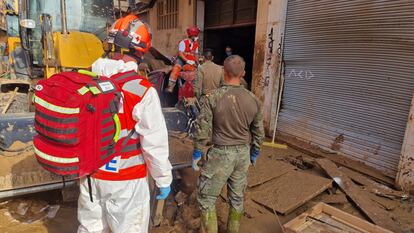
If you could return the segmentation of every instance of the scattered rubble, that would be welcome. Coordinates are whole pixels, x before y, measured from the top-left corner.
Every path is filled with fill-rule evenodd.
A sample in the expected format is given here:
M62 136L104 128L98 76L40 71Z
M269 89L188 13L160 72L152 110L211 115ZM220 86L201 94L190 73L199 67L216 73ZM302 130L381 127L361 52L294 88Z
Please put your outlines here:
M249 175L249 184L246 191L245 200L245 213L241 223L240 233L275 233L282 232L282 226L292 220L316 206L321 202L351 215L351 219L356 218L365 223L374 220L370 226L387 228L399 232L414 232L414 198L395 190L364 175L343 167L339 167L328 160L320 160L310 157L291 148L284 150L272 148L264 148L255 169L250 168ZM0 202L0 232L65 233L75 232L78 224L76 217L76 202L70 203L55 203L48 201L50 197L38 200L31 198L31 202L23 199L17 199L4 202ZM196 193L195 189L198 175L189 168L179 172L175 181L172 195L166 200L163 210L163 219L158 227L152 229L150 233L195 233L200 231L200 213L196 199ZM226 188L224 188L216 203L219 227L219 232L226 232L228 206ZM345 229L343 222L323 216L313 216L331 224ZM260 197L265 197L269 200L277 200L278 206L274 208L268 203L262 202ZM327 228L326 224L308 218L307 224L313 224ZM179 138L173 142L182 145L188 145ZM375 209L375 216L367 215L365 211L369 212ZM342 183L337 179L333 179L329 176L341 177ZM263 175L263 179L255 177L259 172ZM319 166L319 164L330 164L329 169L325 166ZM68 225L67 229L62 229L62 225ZM354 204L355 200L358 204L363 200L360 206ZM331 171L328 176L324 170ZM351 232L365 232L355 230ZM348 187L352 187L350 193ZM330 170L332 167L335 173Z
M284 225L286 231L293 233L318 232L330 232L334 233L349 232L356 233L360 232L391 233L391 231L385 229L370 223L354 216L346 213L336 208L330 206L324 203L320 202L311 209Z
M401 232L396 222L393 221L392 216L373 202L367 195L364 195L363 191L345 174L339 170L337 166L331 161L327 159L318 159L317 162L336 183L346 194L347 196L351 198L354 203L369 217L369 219L378 225L391 230L395 232Z
M395 190L364 175L342 166L338 167L329 160L319 160L290 148L286 150L265 148L255 168L251 167L249 171L248 186L245 197L245 215L241 224L241 233L252 233L283 232L280 226L302 214L321 202L338 208L341 212L349 214L353 218L357 219L374 228L384 230L379 226L399 232L414 232L414 200L405 193ZM165 211L171 208L177 208L177 213L170 222L168 232L176 233L181 232L198 232L200 224L200 215L197 204L195 190L179 191L174 196L174 205L166 207ZM226 228L228 209L227 191L225 186L217 201L216 208L218 213L219 232L225 232ZM335 166L334 170L342 175L340 183L337 173L326 174L327 166L318 166L325 161ZM354 199L361 201L364 208L359 208L355 203ZM344 186L345 182L347 187L351 186L352 194ZM193 176L192 181L195 186L196 180ZM374 219L374 224L367 223ZM351 232L368 232L354 230ZM337 225L344 227L342 222ZM335 174L335 180L330 175ZM366 211L372 214L367 216ZM381 232L389 232L385 230Z
M29 108L29 102L30 104L29 98L27 93L16 93L14 97L13 92L10 92L6 93L0 93L0 113L4 111L7 106L7 113L20 113L27 112ZM9 107L8 104L9 100L11 101ZM11 100L9 99L14 98Z
M57 190L28 195L17 198L10 199L6 201L0 202L0 232L9 233L19 233L23 232L38 233L75 233L78 226L77 215L77 202L63 203L59 191Z

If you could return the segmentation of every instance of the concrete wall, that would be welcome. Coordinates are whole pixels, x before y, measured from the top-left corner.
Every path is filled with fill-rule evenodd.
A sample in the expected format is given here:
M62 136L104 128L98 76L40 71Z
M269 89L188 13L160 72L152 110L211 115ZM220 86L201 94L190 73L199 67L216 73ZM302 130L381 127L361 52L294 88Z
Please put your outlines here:
M283 36L287 0L265 0L261 1L258 1L258 8L256 24L255 55L254 55L252 90L258 98L262 101L264 109L269 109L272 111L264 111L264 123L266 131L268 135L272 133L275 117L276 119L278 92L278 87L280 82L279 69L279 65L281 57L279 53L281 43L281 39Z
M396 183L404 190L409 192L414 193L414 96L413 96L410 113L409 114L405 136L402 148Z
M178 42L186 37L186 29L190 26L195 25L195 14L196 10L195 6L197 1L195 0L179 0L178 25L176 29L157 30L157 3L153 8L149 10L149 23L151 27L153 35L152 46L158 49L162 53L168 56L172 56L177 54L178 50Z

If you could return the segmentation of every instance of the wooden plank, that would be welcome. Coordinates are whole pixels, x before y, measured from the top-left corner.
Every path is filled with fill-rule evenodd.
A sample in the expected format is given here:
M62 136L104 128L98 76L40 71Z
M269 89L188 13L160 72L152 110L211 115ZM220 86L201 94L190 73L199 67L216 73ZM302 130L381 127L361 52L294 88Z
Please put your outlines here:
M355 182L360 184L364 186L366 190L381 196L392 198L407 198L408 194L403 192L394 190L369 178L359 173L349 169L345 167L340 167L339 169Z
M352 215L333 207L325 204L324 203L322 208L324 212L351 224L356 227L361 228L370 232L383 233L390 233L392 232L388 230L364 220Z
M414 95L413 97L411 107L408 118L407 123L405 135L401 151L400 161L398 169L397 177L396 181L398 186L407 192L414 193L414 134Z
M320 202L311 209L295 218L284 225L285 232L290 233L320 232L363 232L388 233L392 232L354 216L324 203Z
M399 201L390 199L385 197L381 197L376 195L372 193L367 193L370 199L375 202L386 210L393 210L398 207L399 203Z
M345 194L341 193L337 194L335 194L327 196L323 198L323 202L330 204L338 204L347 203L348 201Z
M265 184L258 187L252 192L251 197L254 201L270 209L272 209L282 214L287 214L313 198L332 186L332 181L322 177L298 171L291 171Z
M304 143L296 138L291 136L283 135L278 135L278 139L286 143L291 147L308 155L312 156L316 158L327 158L334 162L338 164L359 172L364 174L389 185L395 185L395 181L394 177L388 174L384 174L384 173L374 168L368 166L359 161L353 160L342 155L325 151L320 148L313 145L308 144Z
M19 87L15 87L14 91L12 92L11 96L5 106L2 112L2 114L5 114L10 106L11 106L12 102L13 102L16 95L19 89Z
M398 232L400 230L396 223L392 220L391 216L386 211L382 209L374 202L355 184L352 181L349 177L340 170L338 168L333 162L327 159L317 159L317 162L320 166L338 185L346 194L350 198L351 198L356 205L366 214L368 218L376 224L385 228Z
M259 158L255 167L249 167L248 180L248 187L250 188L261 184L269 181L273 179L281 176L295 169L295 167L288 163L264 156Z
M159 226L161 223L163 219L163 213L165 202L165 200L157 200L157 204L154 218L153 223L154 226Z

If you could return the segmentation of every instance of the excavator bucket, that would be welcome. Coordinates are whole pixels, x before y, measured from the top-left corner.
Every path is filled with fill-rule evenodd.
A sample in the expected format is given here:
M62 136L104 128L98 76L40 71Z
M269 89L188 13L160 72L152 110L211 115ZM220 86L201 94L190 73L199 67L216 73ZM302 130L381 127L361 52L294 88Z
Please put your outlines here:
M34 113L25 113L23 114L0 114L0 149L6 151L12 151L11 147L14 142L19 141L25 143L31 141L36 132L34 128ZM163 108L163 111L167 126L169 131L180 132L188 132L190 125L189 123L190 121L186 113L176 108Z
M12 147L13 143L19 141L24 143L32 141L33 137L35 134L35 130L33 125L34 119L34 113L17 113L15 114L0 114L0 150L14 152Z
M14 142L19 141L25 143L31 141L35 132L33 125L33 120L34 114L28 112L29 110L30 83L28 81L20 80L10 80L4 79L0 81L0 97L1 101L0 106L0 150L7 151L12 151L14 148L10 148Z

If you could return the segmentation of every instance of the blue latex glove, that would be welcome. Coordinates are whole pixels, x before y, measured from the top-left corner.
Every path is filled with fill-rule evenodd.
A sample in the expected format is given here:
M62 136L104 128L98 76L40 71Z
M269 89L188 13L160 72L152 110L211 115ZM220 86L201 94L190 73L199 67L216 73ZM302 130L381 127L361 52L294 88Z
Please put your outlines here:
M250 152L250 160L252 165L255 166L256 164L257 158L259 157L260 153L260 151L252 148Z
M192 162L192 166L193 170L198 171L200 170L198 165L196 164L201 160L203 153L203 152L199 150L195 150L193 151Z
M156 199L159 200L163 200L167 198L171 190L171 188L169 185L168 187L160 188L159 189L159 193L160 191L159 195L156 196Z

